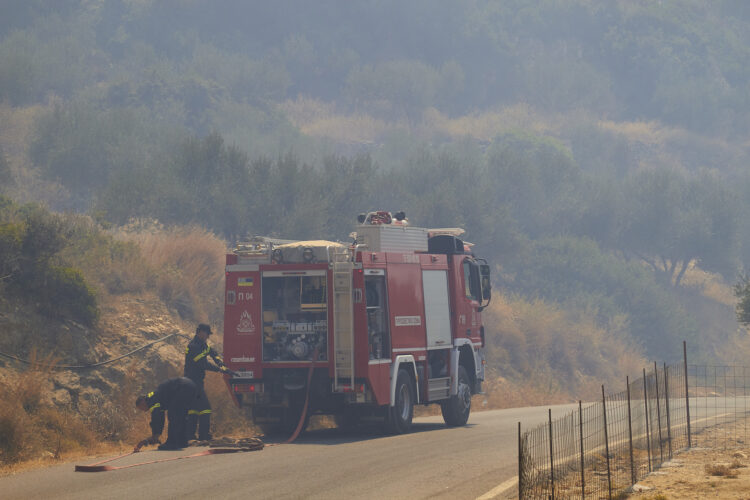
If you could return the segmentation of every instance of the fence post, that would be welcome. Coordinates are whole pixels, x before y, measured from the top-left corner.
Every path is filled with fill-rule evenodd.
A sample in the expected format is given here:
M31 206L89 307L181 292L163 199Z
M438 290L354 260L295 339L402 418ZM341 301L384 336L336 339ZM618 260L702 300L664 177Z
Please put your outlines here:
M665 403L667 424L668 444L668 450L670 460L673 456L672 443L671 426L670 411L669 404L670 406L669 389L668 390L669 384L668 368L665 362L664 365L664 374L665 396Z
M633 444L632 427L631 399L629 380L629 376L626 376L627 393L628 405L628 418L629 440L630 463L631 465L631 476L632 484L636 484L636 478L634 464Z
M644 367L643 370L644 397L645 414L646 426L647 442L648 468L649 472L652 472L651 457L651 443L650 422L650 418L648 406L648 398L647 387L646 372Z
M661 428L660 400L659 390L658 375L658 370L657 363L654 361L655 375L656 398L657 408L657 415L658 433L660 453L660 465L664 462L663 455L663 442Z
M548 409L549 415L549 429L550 463L550 471L551 491L551 495L549 499L554 500L555 485L554 482L554 473L553 450L553 441L552 422L551 409L552 408Z
M585 465L584 456L583 433L582 406L581 400L579 400L579 428L580 450L581 474L581 499L585 498Z
M523 477L524 479L523 462L524 461L523 454L522 438L521 427L521 423L519 420L518 425L518 496L519 500L523 499Z
M688 448L692 448L691 441L691 431L690 416L689 403L688 380L688 370L686 350L686 341L683 341L683 356L684 368L685 390L686 414L687 424L688 444Z
M612 497L611 468L610 463L610 456L608 439L607 418L606 405L606 401L604 389L604 385L602 385L602 392L603 414L604 425L605 445L607 468L608 490L610 500Z

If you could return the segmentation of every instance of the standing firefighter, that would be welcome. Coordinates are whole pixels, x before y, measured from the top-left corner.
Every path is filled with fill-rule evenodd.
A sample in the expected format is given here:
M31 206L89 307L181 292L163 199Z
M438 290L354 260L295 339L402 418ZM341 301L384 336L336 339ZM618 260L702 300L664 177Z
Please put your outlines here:
M148 444L156 444L163 430L165 422L165 415L168 419L168 433L167 440L157 448L161 450L176 450L187 446L186 429L185 429L188 411L195 406L198 390L196 384L190 379L183 377L178 377L167 380L159 385L156 390L145 395L138 397L136 401L136 407L141 410L150 412L151 416L150 426L152 431L151 437L143 440L136 445L135 451Z
M204 380L206 370L224 373L231 373L224 364L218 353L206 343L212 332L208 324L199 324L196 329L195 337L191 340L186 349L184 376L192 380L197 387L198 397L196 404L189 412L187 423L187 439L195 439L196 425L198 429L198 440L211 440L210 429L211 406L204 389ZM209 362L209 356L214 362Z

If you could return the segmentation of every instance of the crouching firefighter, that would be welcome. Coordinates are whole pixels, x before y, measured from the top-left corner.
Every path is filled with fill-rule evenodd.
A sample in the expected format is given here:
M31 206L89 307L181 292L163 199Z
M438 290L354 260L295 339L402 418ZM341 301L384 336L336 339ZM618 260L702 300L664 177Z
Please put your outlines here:
M185 377L178 377L169 379L160 384L154 391L137 398L136 405L139 410L150 412L151 416L150 426L152 433L150 437L139 442L133 451L137 451L145 445L158 443L165 424L165 416L168 420L168 431L166 441L157 448L161 450L174 450L184 448L187 444L186 424L188 411L194 407L197 401L198 389L193 381Z
M207 339L212 333L210 326L206 324L199 324L196 329L195 337L191 340L186 349L184 376L192 380L197 387L197 403L188 413L187 430L188 439L195 439L195 431L198 426L198 440L211 440L210 427L211 407L204 388L205 370L233 374L224 364L219 354L207 344ZM209 362L209 358L213 359L213 363Z

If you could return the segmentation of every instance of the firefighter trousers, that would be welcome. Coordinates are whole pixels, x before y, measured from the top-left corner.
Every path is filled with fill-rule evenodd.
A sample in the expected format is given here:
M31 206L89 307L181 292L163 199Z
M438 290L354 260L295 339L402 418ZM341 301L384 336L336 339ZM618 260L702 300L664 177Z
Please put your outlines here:
M210 428L211 406L202 384L199 384L197 392L197 397L193 406L188 412L186 434L188 440L195 439L196 426L197 427L199 440L207 440L211 439Z
M190 408L194 407L197 395L195 387L191 384L180 388L178 393L172 400L167 408L167 412L166 416L168 421L167 439L164 445L178 447L183 447L187 445L186 432L186 421L188 414Z

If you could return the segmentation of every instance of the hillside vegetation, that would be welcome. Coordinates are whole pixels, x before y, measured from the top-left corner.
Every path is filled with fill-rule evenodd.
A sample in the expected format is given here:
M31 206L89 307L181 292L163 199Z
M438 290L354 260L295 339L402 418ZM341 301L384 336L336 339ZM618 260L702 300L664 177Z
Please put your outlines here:
M0 21L0 349L24 359L54 353L59 366L97 363L172 333L189 334L198 320L210 322L220 331L224 250L249 234L346 241L357 213L375 209L404 210L413 224L429 227L464 226L476 252L493 264L494 299L487 312L489 393L477 403L488 408L593 397L601 383L615 386L653 360L675 361L686 339L691 360L742 364L750 352L750 339L735 317L734 283L742 284L750 263L750 151L746 132L750 123L750 8L741 0L688 0L592 2L588 0L351 2L286 0L275 2L166 0L7 0ZM134 416L118 404L160 378L179 372L184 339L175 336L129 361L82 373L58 370L46 374L41 406L18 404L36 416L45 404L87 423L85 404L116 405L102 414ZM17 395L26 380L15 361L2 360L0 376ZM0 449L15 450L12 428L0 414ZM130 434L125 430L95 433L115 442ZM133 386L116 393L127 374L136 374ZM2 461L20 458L3 450ZM41 419L38 428L56 428Z

